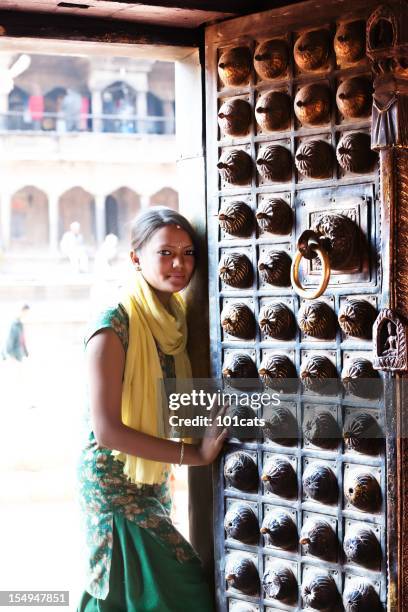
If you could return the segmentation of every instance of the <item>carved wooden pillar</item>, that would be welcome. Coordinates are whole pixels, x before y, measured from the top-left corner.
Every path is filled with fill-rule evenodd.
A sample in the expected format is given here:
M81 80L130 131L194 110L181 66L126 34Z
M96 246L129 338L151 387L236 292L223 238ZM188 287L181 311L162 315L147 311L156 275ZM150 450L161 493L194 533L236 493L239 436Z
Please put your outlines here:
M397 1L378 7L371 15L367 23L367 54L370 59L374 76L372 148L380 152L382 207L382 228L383 279L385 284L383 308L374 326L375 367L389 373L386 376L393 399L388 405L387 423L388 427L387 463L388 467L388 555L389 583L388 610L401 612L408 609L408 443L404 421L404 408L408 400L405 388L408 383L407 357L408 283L408 8L405 2Z

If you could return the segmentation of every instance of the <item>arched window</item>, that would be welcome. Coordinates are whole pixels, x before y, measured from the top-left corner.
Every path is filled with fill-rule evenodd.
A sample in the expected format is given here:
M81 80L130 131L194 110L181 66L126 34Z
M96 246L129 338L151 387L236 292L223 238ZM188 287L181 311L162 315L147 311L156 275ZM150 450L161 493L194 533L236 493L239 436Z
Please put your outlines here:
M49 234L48 199L46 194L39 189L33 186L26 186L18 191L12 196L11 211L11 246L44 247L48 246Z
M44 100L44 108L46 115L42 122L42 129L63 132L71 132L83 130L87 130L89 125L87 116L89 113L89 92L84 93L70 88L56 87L46 94Z
M150 92L147 92L147 111L148 116L164 117L164 106L162 100L157 96ZM165 121L154 121L152 120L148 122L147 129L147 133L156 134L161 134L165 133Z
M108 86L102 93L103 110L103 114L109 116L103 120L103 131L108 132L134 133L136 129L134 117L136 114L136 109L135 105L136 99L136 93L134 89L124 81L117 81Z
M107 196L105 202L105 212L106 234L113 233L123 242L130 243L130 224L132 219L140 211L140 199L139 195L128 187L121 187Z
M96 228L95 203L93 195L88 192L81 187L77 186L70 189L60 196L59 203L59 237L61 238L64 232L68 231L72 222L79 222L82 236L83 235L85 243L92 244L96 242Z
M47 115L43 118L42 128L48 131L65 130L60 129L59 121L63 121L62 116L57 116L61 113L63 101L68 91L63 87L55 87L47 93L44 98L44 110Z
M150 206L155 206L159 205L168 207L178 212L179 203L178 192L173 189L169 187L165 187L150 197Z
M8 100L8 108L11 113L7 121L7 128L10 130L22 130L30 128L29 123L26 121L27 117L29 94L24 90L18 87L16 87L9 93Z

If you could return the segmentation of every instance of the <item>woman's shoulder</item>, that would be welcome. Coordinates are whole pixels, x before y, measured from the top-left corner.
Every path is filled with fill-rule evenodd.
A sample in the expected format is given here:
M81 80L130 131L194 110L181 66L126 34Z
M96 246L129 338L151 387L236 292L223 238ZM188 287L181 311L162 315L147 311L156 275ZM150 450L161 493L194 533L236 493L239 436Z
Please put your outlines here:
M126 353L129 341L129 318L124 306L120 303L117 304L107 307L94 316L88 325L84 340L86 346L89 341L95 334L104 329L112 329L118 336Z

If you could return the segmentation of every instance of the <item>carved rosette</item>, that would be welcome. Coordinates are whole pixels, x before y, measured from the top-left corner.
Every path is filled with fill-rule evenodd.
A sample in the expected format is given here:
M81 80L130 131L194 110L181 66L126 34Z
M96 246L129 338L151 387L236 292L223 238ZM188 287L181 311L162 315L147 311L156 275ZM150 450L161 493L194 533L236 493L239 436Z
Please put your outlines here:
M305 606L309 607L312 609L326 611L335 610L339 603L340 599L340 595L335 582L331 575L317 573L310 577L307 575L302 584L302 596Z
M294 108L296 116L301 123L308 126L314 126L324 124L330 120L331 102L330 90L326 85L319 83L315 83L304 86L300 89L296 95L294 103Z
M326 141L318 139L313 139L305 142L299 146L295 155L295 164L299 173L307 177L315 179L322 179L332 177L334 157L331 145Z
M292 412L286 406L280 405L279 406L271 408L267 415L265 424L263 431L265 437L275 442L284 446L293 446L297 443L298 435L298 426L296 418Z
M224 378L228 379L228 380L232 385L235 379L254 379L258 378L258 372L255 364L252 358L248 355L244 353L233 353L228 358L224 364L222 372Z
M365 22L360 20L339 24L334 39L334 49L338 65L354 63L362 59L365 53Z
M318 392L326 391L335 386L333 381L337 380L337 369L331 360L327 357L320 355L313 355L301 366L300 377L306 390Z
M378 156L371 148L370 135L363 132L351 132L343 135L338 143L336 155L339 164L345 171L358 174L371 172L376 164Z
M370 612L382 612L383 608L378 594L373 585L369 580L362 578L355 578L348 583L343 594L343 603L345 612L362 612L366 610Z
M264 334L275 339L287 340L293 337L295 330L295 320L292 312L284 303L266 304L261 308L259 316L259 325L262 332Z
M221 132L226 135L231 136L242 136L248 134L251 125L252 117L252 109L250 104L245 100L237 98L225 101L220 108L218 114L218 121Z
M271 91L260 96L257 102L255 110L255 117L258 124L263 131L277 131L286 130L290 126L291 114L291 101L289 96L286 92L278 91Z
M363 299L348 298L341 306L338 317L338 321L341 328L347 336L356 337L367 339L371 339L372 335L372 328L376 315L375 309L371 303Z
M218 216L220 227L229 234L235 236L241 236L245 237L251 234L253 227L253 213L251 208L245 203L241 201L233 201L224 203L220 209Z
M343 546L345 554L348 560L369 569L377 569L380 567L382 555L381 546L378 539L370 527L363 525L358 525L350 530L344 541Z
M302 305L298 313L298 324L303 333L316 338L323 339L333 339L336 334L336 319L335 314L331 307L324 302L320 301L307 302L305 301Z
M284 382L296 379L296 369L292 361L285 355L266 355L263 359L259 369L259 375L265 386L274 389L281 388Z
M280 182L285 182L290 180L292 171L292 157L289 149L281 145L270 145L261 149L256 162L259 172L263 178L269 181Z
M274 39L265 41L259 44L255 51L254 58L254 66L257 73L262 79L275 79L286 73L289 61L289 51L286 43L284 40Z
M229 86L238 86L247 83L251 73L252 63L251 52L249 48L244 46L229 49L223 52L219 58L218 67L219 76L224 85Z
M249 406L237 404L237 405L232 404L227 410L226 415L231 416L232 418L232 424L228 429L228 434L229 438L235 438L241 441L249 440L252 441L259 439L261 436L261 431L257 424L257 415L253 409ZM250 384L244 380L239 381L235 380L233 386L241 391L248 391L255 388L258 388L255 381ZM246 423L242 425L241 423Z
M244 151L240 149L230 149L223 152L217 164L221 176L224 181L233 185L244 185L249 183L252 177L253 165L251 157Z
M337 503L338 495L338 484L337 479L332 469L327 465L319 463L312 463L304 471L302 480L304 490L311 499L326 504L333 504Z
M371 473L367 472L356 471L349 478L345 480L344 489L344 493L346 498L349 503L359 510L366 512L377 512L381 506L382 497L380 485L375 477Z
M297 496L297 476L291 462L282 457L275 457L267 461L264 467L263 473L261 478L264 483L266 490L276 495L289 499Z
M328 63L330 51L330 38L328 30L314 30L303 34L297 40L294 47L294 57L296 65L302 70L307 71L314 71L326 68Z
M303 427L304 438L310 443L321 448L329 450L337 447L341 436L338 424L331 412L325 411L313 413L304 420Z
M339 110L346 119L353 119L365 117L371 114L372 98L372 92L373 90L371 82L365 77L353 77L346 80L338 87L336 95L336 102Z
M336 534L329 522L322 519L310 519L303 525L299 542L304 548L305 554L309 554L323 559L329 561L335 561L337 557L337 553L338 543Z
M260 532L264 535L267 544L286 550L292 550L297 546L298 536L297 527L291 515L287 512L274 509L268 513L264 519Z
M230 586L248 595L255 595L259 592L260 582L258 571L252 557L245 555L242 553L235 552L227 556L226 560L225 577Z
M267 283L276 286L286 287L290 286L290 280L291 258L285 251L273 251L271 250L263 255L258 264L258 269L262 280Z
M298 590L296 577L290 568L282 564L268 568L263 575L262 584L268 598L277 600L288 604L296 602Z
M312 229L324 239L324 243L329 253L331 267L336 270L340 270L345 268L353 258L358 245L358 226L347 216L340 214L330 214L326 215L322 215L314 225Z
M255 319L252 310L245 304L240 302L236 302L225 307L221 314L221 324L224 330L224 332L236 337L248 340L254 338L255 334Z
M258 468L252 456L242 451L238 451L229 455L226 459L224 467L224 475L228 483L235 488L244 491L256 491L258 488Z
M259 526L257 517L250 505L242 502L236 502L230 506L225 516L224 525L227 537L235 539L247 544L255 543L258 542L259 536Z
M256 214L256 220L261 230L275 234L283 235L289 233L292 228L293 222L293 213L291 208L283 198L272 198L267 200L263 200L258 207Z
M372 362L367 359L361 358L357 358L346 364L341 375L343 384L347 392L359 397L370 399L373 399L379 395L381 390L380 377L379 373L373 368ZM377 380L379 382L375 384Z
M224 256L219 266L219 276L224 283L235 288L247 288L253 285L253 268L251 262L248 257L244 254L236 252L230 252Z
M372 455L378 455L382 449L384 435L377 420L372 414L365 412L360 412L350 417L345 425L345 430L343 435L347 448L363 454Z

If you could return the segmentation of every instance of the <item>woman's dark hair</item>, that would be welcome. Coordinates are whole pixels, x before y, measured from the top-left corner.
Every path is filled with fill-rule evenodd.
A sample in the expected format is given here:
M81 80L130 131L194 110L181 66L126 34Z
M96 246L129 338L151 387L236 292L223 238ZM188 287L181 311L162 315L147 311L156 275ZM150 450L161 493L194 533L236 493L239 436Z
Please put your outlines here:
M168 225L176 225L182 228L190 237L193 244L196 261L199 253L199 240L196 232L186 218L179 213L169 208L161 206L157 206L148 209L138 214L132 222L131 227L131 246L134 251L140 250L150 239L155 232L161 228Z

